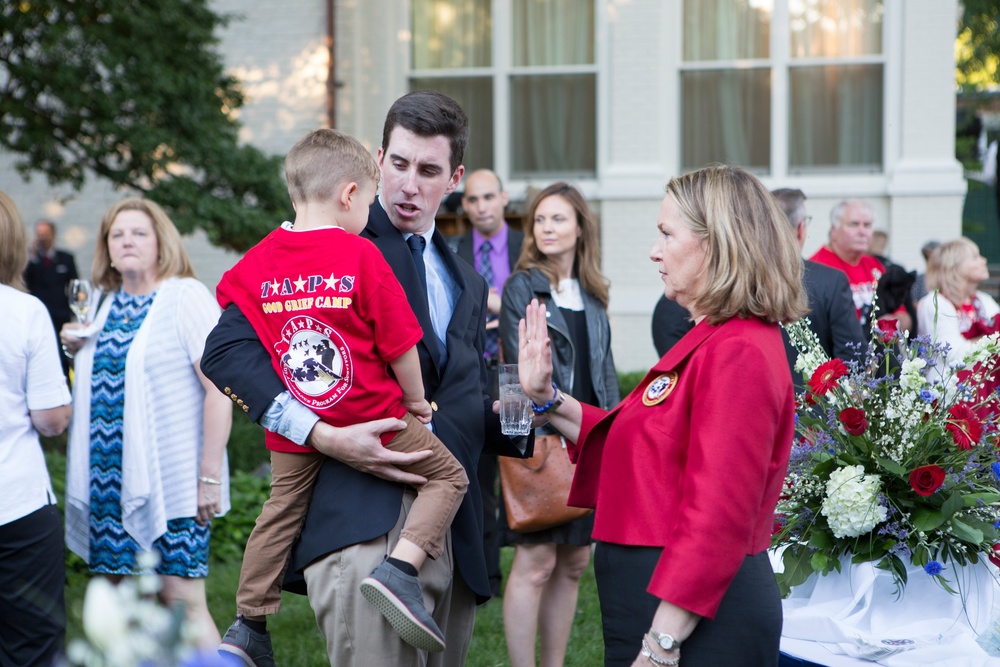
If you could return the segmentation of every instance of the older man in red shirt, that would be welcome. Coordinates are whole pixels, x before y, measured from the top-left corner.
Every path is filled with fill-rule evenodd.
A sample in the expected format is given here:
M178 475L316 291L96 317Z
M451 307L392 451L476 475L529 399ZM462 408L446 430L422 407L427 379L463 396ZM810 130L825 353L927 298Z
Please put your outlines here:
M879 279L887 271L882 263L867 252L873 233L874 216L871 208L866 202L859 200L842 200L831 210L831 225L828 244L815 253L810 260L841 270L847 275L859 320L865 329L871 322L871 311ZM880 314L877 319L896 319L900 329L911 329L912 321L905 308L901 307L892 313Z

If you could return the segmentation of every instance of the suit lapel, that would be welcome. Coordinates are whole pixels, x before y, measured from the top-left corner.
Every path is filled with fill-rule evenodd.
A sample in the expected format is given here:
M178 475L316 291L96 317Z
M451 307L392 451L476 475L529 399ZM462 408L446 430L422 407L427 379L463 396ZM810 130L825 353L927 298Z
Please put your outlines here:
M447 327L448 335L456 334L460 337L464 336L464 329L471 312L471 302L470 297L467 293L470 287L461 268L456 260L456 256L448 247L446 241L439 231L435 230L432 240L436 248L456 286L455 304L453 313Z

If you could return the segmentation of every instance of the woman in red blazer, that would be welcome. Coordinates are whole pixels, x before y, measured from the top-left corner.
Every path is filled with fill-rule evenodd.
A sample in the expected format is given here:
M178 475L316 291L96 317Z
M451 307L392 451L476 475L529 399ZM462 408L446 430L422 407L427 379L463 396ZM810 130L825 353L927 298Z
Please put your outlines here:
M649 255L659 270L665 295L689 310L696 326L654 366L637 388L609 413L564 395L551 381L551 360L544 307L533 301L520 325L519 363L522 386L553 426L574 442L569 452L578 465L569 504L595 508L595 566L604 628L606 665L678 665L683 650L683 666L778 665L781 620L780 598L767 555L773 515L785 474L795 424L793 390L778 323L794 321L806 312L801 259L790 227L767 190L754 175L735 167L713 166L670 180L657 222L659 236Z

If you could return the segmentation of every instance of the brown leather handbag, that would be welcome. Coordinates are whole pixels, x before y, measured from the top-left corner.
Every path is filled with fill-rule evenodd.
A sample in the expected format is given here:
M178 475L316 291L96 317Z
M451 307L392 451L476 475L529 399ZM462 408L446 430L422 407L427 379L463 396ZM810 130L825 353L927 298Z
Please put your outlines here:
M570 462L562 436L554 435L536 436L534 443L534 454L531 458L521 459L504 456L498 457L502 493L509 527L516 532L533 532L560 525L590 515L594 510L568 506L566 502L576 466Z

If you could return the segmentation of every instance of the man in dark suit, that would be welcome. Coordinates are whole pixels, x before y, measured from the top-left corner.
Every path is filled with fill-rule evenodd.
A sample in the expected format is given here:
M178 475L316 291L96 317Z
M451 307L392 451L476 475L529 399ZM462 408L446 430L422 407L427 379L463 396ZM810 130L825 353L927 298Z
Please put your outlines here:
M826 354L846 361L858 357L864 345L864 333L857 318L852 293L846 276L843 272L810 260L804 260L803 282L807 292L809 307L809 327L817 336ZM655 309L652 323L654 343L661 356L693 326L686 310L662 296ZM793 229L801 249L804 245L810 220L804 204L806 197L801 190L784 188L771 192ZM804 383L801 373L795 372L793 367L799 355L784 334L787 359L797 391L803 389Z
M524 235L507 224L504 214L509 198L498 176L490 170L480 169L466 176L462 198L462 207L472 226L468 232L454 239L456 253L477 270L489 286L488 311L485 335L485 356L488 370L491 395L498 399L498 368L500 352L498 329L503 284L513 271L521 251ZM495 451L484 450L477 471L483 500L484 520L484 545L492 595L499 596L502 590L502 576L500 562L501 533L498 523L498 510L497 483L498 463Z
M435 226L435 215L443 197L457 188L465 169L461 164L468 134L468 120L455 100L434 91L419 91L399 98L388 111L377 159L381 172L381 193L371 207L364 235L378 247L400 282L425 333L417 348L427 397L434 409L433 430L469 472L469 489L452 524L444 556L426 563L420 573L426 605L445 635L446 651L430 655L426 665L464 665L473 630L476 604L491 597L482 541L483 514L475 470L483 446L514 456L531 455L532 437L511 440L502 434L487 391L483 339L487 306L487 285L471 266L457 259ZM245 316L230 306L207 341L202 370L253 419L296 442L309 444L331 457L319 472L304 527L286 574L286 587L303 593L303 579L326 642L331 665L420 664L425 656L402 640L358 591L361 580L393 549L414 493L404 485L424 481L400 468L425 454L400 454L381 447L379 433L400 428L404 422L388 419L338 429L322 422L290 397ZM262 627L252 628L251 642L270 642ZM257 665L274 664L265 651Z
M852 293L846 275L842 271L805 259L803 281L807 291L810 310L808 316L810 329L815 333L828 356L841 358L846 361L859 357L865 341L864 332L857 318ZM781 188L772 192L794 231L800 247L804 246L810 219L805 207L806 196L798 189ZM785 335L786 349L789 365L793 369L798 353L789 343ZM793 380L798 391L803 385L802 375L793 371Z
M66 289L69 281L78 278L73 256L69 253L55 248L56 232L55 224L48 220L42 219L35 224L35 236L30 247L29 261L24 272L24 277L28 291L42 301L49 313L57 336L63 325L72 320ZM68 376L70 361L66 356L60 355L64 372Z

